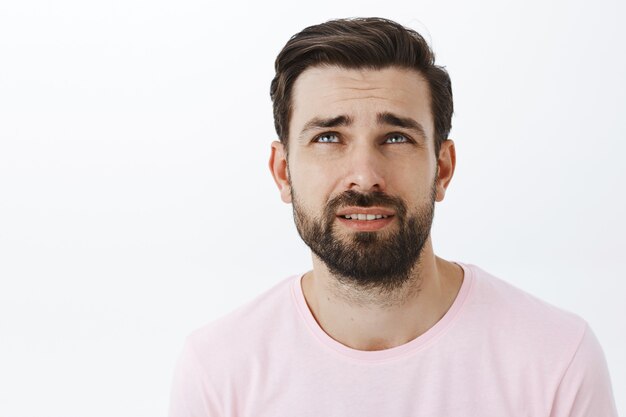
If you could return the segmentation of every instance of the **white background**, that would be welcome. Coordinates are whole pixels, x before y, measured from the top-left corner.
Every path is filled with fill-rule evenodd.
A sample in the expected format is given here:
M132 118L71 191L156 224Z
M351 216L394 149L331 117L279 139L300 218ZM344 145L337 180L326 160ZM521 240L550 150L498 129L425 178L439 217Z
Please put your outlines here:
M173 367L185 336L195 328L231 310L290 275L309 269L310 253L296 234L290 206L282 203L267 166L271 140L275 139L269 90L275 57L290 36L307 26L337 17L384 16L421 31L433 45L439 63L446 66L452 78L456 109L451 136L457 145L458 167L445 201L437 205L433 237L435 252L446 259L472 263L553 304L576 313L588 321L605 350L619 411L626 416L626 310L623 260L626 204L624 196L626 121L625 5L619 1L491 1L401 1L229 2L116 0L112 1L24 0L0 2L0 417L165 416Z

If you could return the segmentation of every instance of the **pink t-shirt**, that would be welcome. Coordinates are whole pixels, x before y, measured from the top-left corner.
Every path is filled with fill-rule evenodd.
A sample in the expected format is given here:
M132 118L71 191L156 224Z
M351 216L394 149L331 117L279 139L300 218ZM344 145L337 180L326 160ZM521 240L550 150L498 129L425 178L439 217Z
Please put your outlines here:
M176 369L171 394L169 417L412 417L512 417L616 417L617 413L605 357L595 335L582 318L545 302L472 265L456 262L464 268L464 280L455 301L440 321L422 335L403 345L381 351L361 351L350 348L334 340L321 329L307 306L301 287L301 275L289 277L245 305L190 334L186 341Z

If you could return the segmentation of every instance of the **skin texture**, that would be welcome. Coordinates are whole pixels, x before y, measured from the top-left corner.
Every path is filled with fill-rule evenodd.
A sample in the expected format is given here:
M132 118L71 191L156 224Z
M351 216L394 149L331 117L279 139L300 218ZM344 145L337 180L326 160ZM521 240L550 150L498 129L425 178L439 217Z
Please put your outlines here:
M413 70L390 67L379 70L350 70L332 66L307 68L296 80L293 91L293 111L289 128L289 160L280 141L272 142L269 166L283 201L294 205L294 216L299 233L312 249L313 270L306 273L302 281L302 288L308 305L320 326L332 338L349 347L361 350L381 350L401 345L419 336L439 321L454 301L463 280L462 268L434 255L430 234L432 215L428 210L442 200L453 175L456 159L453 141L448 139L442 145L438 159L434 153L434 127L431 113L428 85L419 73ZM369 232L355 231L336 219L337 211L347 206L362 206L358 202L388 209L396 214L384 228ZM310 130L302 134L303 127L314 117L330 118L347 114L352 120L350 124ZM422 134L408 128L378 123L377 114L387 112L417 121L422 128ZM397 237L411 230L425 237L418 250L401 252L404 258L393 258L408 245ZM380 272L410 256L411 265L389 274ZM341 270L324 261L324 257L335 262L353 262ZM369 267L358 269L359 262L369 262ZM344 250L344 256L334 256L337 250ZM377 273L368 274L369 269L377 269ZM401 207L407 212L402 216Z

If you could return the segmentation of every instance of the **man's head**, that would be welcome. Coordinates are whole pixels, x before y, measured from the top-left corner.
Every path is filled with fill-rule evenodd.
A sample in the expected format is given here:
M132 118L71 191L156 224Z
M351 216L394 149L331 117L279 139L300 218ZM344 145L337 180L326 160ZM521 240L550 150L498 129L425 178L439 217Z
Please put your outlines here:
M278 136L288 154L290 122L294 109L292 93L294 84L299 75L307 69L315 66L332 65L348 69L381 69L391 66L412 69L420 73L429 86L430 105L435 129L435 151L437 155L442 142L447 139L450 131L453 106L451 83L450 77L443 67L435 65L435 56L426 41L420 34L393 21L382 18L355 18L353 19L339 19L308 27L291 37L275 59L275 76L270 85L270 96L273 102L274 125Z
M432 53L422 37L384 19L357 19L331 22L305 29L290 40L277 59L277 74L271 85L279 141L272 144L270 167L284 202L293 203L294 218L300 235L313 252L337 278L365 287L391 291L406 282L418 264L424 246L428 240L434 212L434 202L442 200L454 169L455 159L453 142L447 139L452 109L450 82L444 70L433 65ZM432 91L440 91L435 99Z

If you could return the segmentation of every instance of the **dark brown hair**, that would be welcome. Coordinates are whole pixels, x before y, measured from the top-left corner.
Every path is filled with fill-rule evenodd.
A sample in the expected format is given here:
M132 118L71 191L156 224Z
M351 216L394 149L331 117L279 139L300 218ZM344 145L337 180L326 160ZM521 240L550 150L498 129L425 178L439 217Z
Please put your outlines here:
M360 18L338 19L308 27L291 37L276 58L275 65L276 74L271 83L270 96L273 102L274 125L277 133L287 152L290 119L293 110L292 101L292 90L297 77L307 68L320 65L334 65L348 69L380 69L393 66L417 70L429 84L431 112L434 121L435 143L435 154L438 156L441 143L446 140L450 131L453 106L451 83L450 77L444 67L435 65L435 56L424 38L417 32L388 19L372 17L373 18Z

